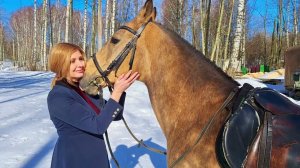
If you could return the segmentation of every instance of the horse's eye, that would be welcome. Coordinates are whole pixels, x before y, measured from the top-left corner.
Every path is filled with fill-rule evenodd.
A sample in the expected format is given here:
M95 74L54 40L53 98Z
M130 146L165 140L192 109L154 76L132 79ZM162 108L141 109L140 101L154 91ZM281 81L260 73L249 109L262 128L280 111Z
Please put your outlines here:
M116 44L120 41L120 40L113 37L111 39L111 43Z

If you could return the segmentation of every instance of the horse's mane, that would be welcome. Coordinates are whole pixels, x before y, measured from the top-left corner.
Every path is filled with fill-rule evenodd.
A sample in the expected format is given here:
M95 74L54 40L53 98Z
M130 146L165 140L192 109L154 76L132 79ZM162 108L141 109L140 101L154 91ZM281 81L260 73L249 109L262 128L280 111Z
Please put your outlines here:
M198 56L208 63L218 72L226 78L232 81L239 86L240 84L232 78L232 77L228 75L219 67L213 62L209 59L202 53L198 50L185 39L181 37L176 33L172 30L166 27L159 23L155 22L156 25L158 26L173 37L174 38L179 41L183 42L185 45L186 46Z

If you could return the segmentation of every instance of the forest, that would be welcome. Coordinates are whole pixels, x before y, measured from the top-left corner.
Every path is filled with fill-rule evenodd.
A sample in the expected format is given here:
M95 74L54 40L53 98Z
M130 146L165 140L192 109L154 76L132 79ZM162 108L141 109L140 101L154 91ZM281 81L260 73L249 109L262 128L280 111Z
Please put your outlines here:
M157 21L176 33L187 41L223 70L229 73L241 71L241 67L253 67L264 64L272 69L284 67L284 54L287 49L298 45L299 41L298 29L299 25L299 0L184 0L155 0L154 4L157 8L158 14ZM85 50L87 57L98 51L118 28L120 26L134 18L146 0L39 0L32 0L32 6L22 8L12 13L8 20L2 19L6 9L0 8L0 62L10 60L17 66L27 70L36 71L34 70L47 71L47 58L49 51L54 44L61 42L70 42L78 45Z

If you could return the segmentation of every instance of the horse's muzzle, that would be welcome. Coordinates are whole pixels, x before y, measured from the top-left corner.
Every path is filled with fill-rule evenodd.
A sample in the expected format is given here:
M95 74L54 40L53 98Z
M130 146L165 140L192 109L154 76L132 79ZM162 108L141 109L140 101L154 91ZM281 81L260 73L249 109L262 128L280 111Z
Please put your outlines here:
M101 79L103 78L95 77L89 77L85 76L81 79L80 84L80 86L84 91L90 95L97 95L99 90L100 89L104 87L105 87L105 82Z

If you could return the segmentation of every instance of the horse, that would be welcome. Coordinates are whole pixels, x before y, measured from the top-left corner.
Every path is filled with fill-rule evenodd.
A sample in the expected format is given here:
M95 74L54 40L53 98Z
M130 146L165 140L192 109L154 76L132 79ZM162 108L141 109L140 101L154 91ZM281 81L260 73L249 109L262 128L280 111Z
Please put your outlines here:
M87 61L86 72L80 83L80 87L91 95L96 95L101 87L111 86L116 81L117 77L131 69L140 73L139 80L146 85L152 106L160 126L167 141L167 161L168 167L192 168L205 167L291 167L300 165L299 141L300 137L295 131L300 128L300 108L273 91L253 88L241 90L239 84L193 47L186 41L170 30L155 22L156 14L156 9L153 5L152 0L147 0L137 16L131 21L122 26L114 33L110 39L96 55ZM271 125L276 121L281 128L288 124L291 131L281 130L293 135L293 139L287 136L281 138L276 133L286 134ZM277 114L289 109L291 117L283 121L274 119ZM270 95L284 101L274 106L269 106L269 101L263 101ZM236 133L235 130L242 130L247 125L246 131ZM274 139L269 139L272 134ZM274 146L275 141L278 145ZM252 102L261 102L259 104Z

